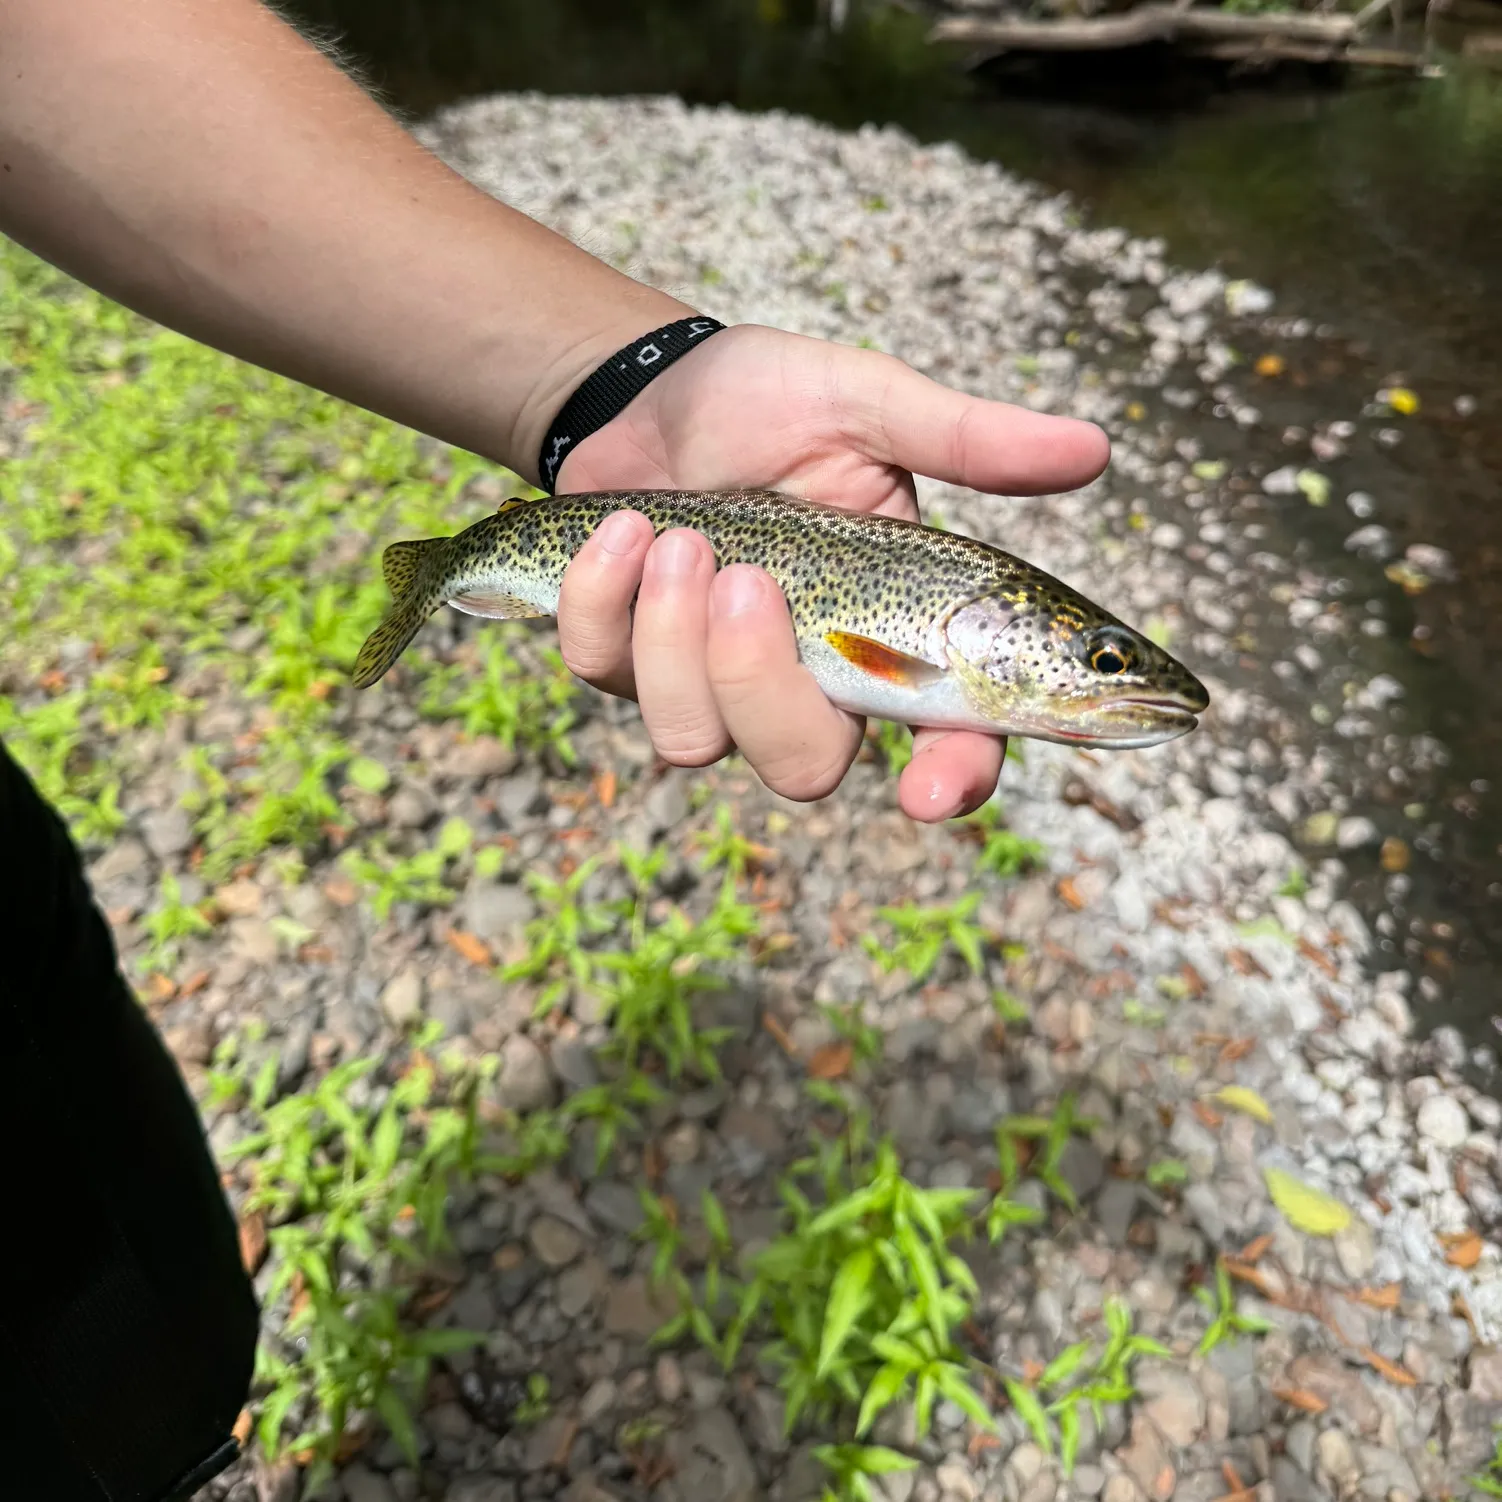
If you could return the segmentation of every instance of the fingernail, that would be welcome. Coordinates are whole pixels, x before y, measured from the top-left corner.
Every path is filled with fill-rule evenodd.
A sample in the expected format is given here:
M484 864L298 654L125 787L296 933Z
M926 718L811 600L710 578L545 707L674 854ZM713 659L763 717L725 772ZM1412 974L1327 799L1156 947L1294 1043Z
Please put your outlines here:
M757 608L763 599L763 587L761 577L757 571L748 567L733 567L722 572L716 583L715 603L720 614L727 617L737 616Z
M597 529L597 535L604 550L615 556L627 555L635 545L636 527L626 512L613 512L605 518Z
M693 573L698 563L699 551L691 537L680 532L670 532L659 539L652 550L651 559L654 571L664 576L684 577Z

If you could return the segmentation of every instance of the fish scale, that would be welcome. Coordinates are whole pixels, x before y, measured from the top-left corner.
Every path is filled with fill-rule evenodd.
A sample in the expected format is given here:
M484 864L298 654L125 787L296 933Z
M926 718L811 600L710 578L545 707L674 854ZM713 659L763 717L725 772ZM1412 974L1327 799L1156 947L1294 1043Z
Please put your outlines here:
M765 490L714 491L647 490L594 492L509 502L454 537L394 543L382 561L394 604L358 655L353 682L365 688L383 676L431 613L445 603L471 614L512 619L555 614L565 569L606 515L628 509L645 514L658 534L675 527L691 527L709 540L719 566L748 562L766 569L785 595L801 656L831 699L855 712L925 724L974 728L1099 745L1151 744L1194 727L1193 715L1209 701L1204 689L1175 659L1059 580L995 547L911 521L854 512ZM1116 704L1111 725L1112 701L1135 701L1135 726ZM1101 645L1122 671L1101 672Z

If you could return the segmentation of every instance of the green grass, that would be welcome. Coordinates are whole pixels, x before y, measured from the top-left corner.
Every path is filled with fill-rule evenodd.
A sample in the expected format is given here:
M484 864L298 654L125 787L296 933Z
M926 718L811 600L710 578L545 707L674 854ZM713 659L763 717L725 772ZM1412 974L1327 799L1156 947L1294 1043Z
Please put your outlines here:
M194 747L189 802L211 880L280 847L319 856L348 824L339 790L357 754L351 743L349 665L384 606L377 556L392 538L451 532L477 510L469 488L482 477L512 493L521 483L497 467L151 325L0 240L0 339L14 373L11 402L34 417L26 448L0 466L0 580L7 594L9 630L0 651L0 734L87 847L99 848L123 826L122 794L151 758L142 736L214 696L253 706L253 723L239 744ZM569 759L575 690L557 655L533 653L525 627L490 629L454 663L440 661L419 641L396 676L419 687L422 713ZM109 743L107 759L89 748Z

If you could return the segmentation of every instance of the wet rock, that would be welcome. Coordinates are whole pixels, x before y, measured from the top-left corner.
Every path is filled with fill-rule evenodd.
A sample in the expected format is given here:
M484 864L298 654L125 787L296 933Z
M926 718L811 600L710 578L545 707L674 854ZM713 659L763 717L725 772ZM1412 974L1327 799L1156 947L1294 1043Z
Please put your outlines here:
M679 770L668 770L656 782L643 800L642 810L652 838L676 827L686 818L689 810L689 775Z
M669 1436L667 1453L675 1468L675 1480L681 1495L696 1502L755 1502L761 1493L751 1456L730 1414L722 1408L700 1412L686 1428Z
M395 829L420 829L432 819L436 811L436 802L431 793L419 783L408 783L399 788L387 803L387 821Z

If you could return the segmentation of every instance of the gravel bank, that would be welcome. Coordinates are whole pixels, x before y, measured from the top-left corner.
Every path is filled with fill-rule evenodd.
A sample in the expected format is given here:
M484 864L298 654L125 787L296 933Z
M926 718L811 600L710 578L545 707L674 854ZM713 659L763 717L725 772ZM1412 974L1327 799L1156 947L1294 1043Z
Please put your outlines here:
M716 881L697 875L689 842L720 798L775 852L759 891L789 947L716 1006L734 1032L724 1087L675 1099L600 1177L588 1152L517 1189L480 1193L466 1211L452 1321L493 1331L487 1358L503 1373L549 1372L555 1409L540 1426L506 1435L489 1430L466 1362L439 1379L419 1478L389 1445L366 1452L336 1485L349 1502L639 1497L649 1488L623 1458L622 1425L648 1416L662 1425L673 1470L649 1494L698 1502L816 1496L809 1434L781 1438L778 1396L754 1366L725 1379L698 1353L646 1350L656 1320L633 1241L635 1179L651 1168L684 1206L712 1185L747 1238L766 1226L775 1171L803 1153L813 1109L800 1087L809 1057L834 1037L814 1002L861 1002L886 1051L853 1079L921 1182L984 1185L995 1164L994 1125L1007 1113L1047 1111L1070 1090L1095 1125L1072 1143L1061 1169L1083 1208L1068 1216L1030 1179L1022 1187L1049 1216L985 1264L978 1322L989 1362L1014 1373L1097 1331L1102 1299L1118 1292L1176 1359L1140 1368L1136 1399L1109 1407L1068 1479L1007 1412L997 1446L973 1444L961 1413L943 1411L920 1471L883 1482L890 1501L1219 1498L1241 1481L1261 1499L1453 1495L1488 1455L1502 1390L1499 1105L1474 1087L1457 1037L1415 1041L1406 970L1375 971L1377 938L1342 895L1346 868L1334 853L1299 885L1288 821L1327 818L1333 846L1359 852L1381 836L1287 712L1234 675L1240 597L1277 588L1304 640L1331 651L1353 626L1313 578L1257 553L1258 537L1224 522L1235 484L1130 414L1139 389L1170 387L1189 403L1226 380L1235 316L1263 316L1265 295L1166 265L1163 247L1080 226L1069 205L947 148L919 149L896 132L840 133L791 118L689 110L669 101L573 101L524 96L450 110L424 134L474 181L718 316L876 344L963 388L1108 422L1118 438L1112 473L1084 494L1041 502L996 502L929 485L923 499L951 524L997 541L1071 581L1129 620L1160 626L1216 695L1204 730L1170 748L1100 757L1033 745L1002 779L1009 822L1045 847L1046 870L982 886L978 922L1025 949L973 976L951 961L923 988L880 974L857 942L882 904L949 901L974 887L973 849L951 830L915 829L894 812L890 781L873 759L824 805L802 809L768 796L733 766L692 777L655 768L631 710L597 704L576 739L583 765L615 774L608 808L574 775L419 724L398 694L362 701L361 750L401 773L365 821L418 833L452 812L503 836L516 854L498 882L477 875L452 915L399 911L387 926L326 896L327 870L288 892L269 872L237 882L237 916L188 951L214 978L160 1019L195 1076L215 1038L260 1013L283 1051L285 1086L334 1056L389 1049L400 1026L424 1010L505 1061L499 1087L511 1106L540 1105L591 1083L599 1024L581 1004L560 1026L528 1021L529 997L465 966L443 934L456 921L504 955L534 908L515 875L627 839L667 842L680 899L705 907ZM104 906L130 912L189 843L158 810L95 866ZM1207 1315L1190 1290L1207 1265L1266 1236L1241 1302L1271 1330L1195 1355ZM1391 759L1436 754L1396 720L1382 682L1345 695L1346 736ZM1327 1191L1354 1213L1335 1238L1296 1232L1269 1199L1270 1168ZM270 922L283 913L317 933L326 964L286 958ZM290 1482L244 1476L216 1483L209 1496L291 1496ZM999 1029L990 994L1001 985L1025 1002L1031 1020ZM1254 1090L1267 1120L1213 1098L1227 1084ZM1227 387L1224 420L1247 429L1257 416ZM216 1142L234 1139L241 1123L211 1117ZM1165 1159L1182 1173L1144 1180Z

